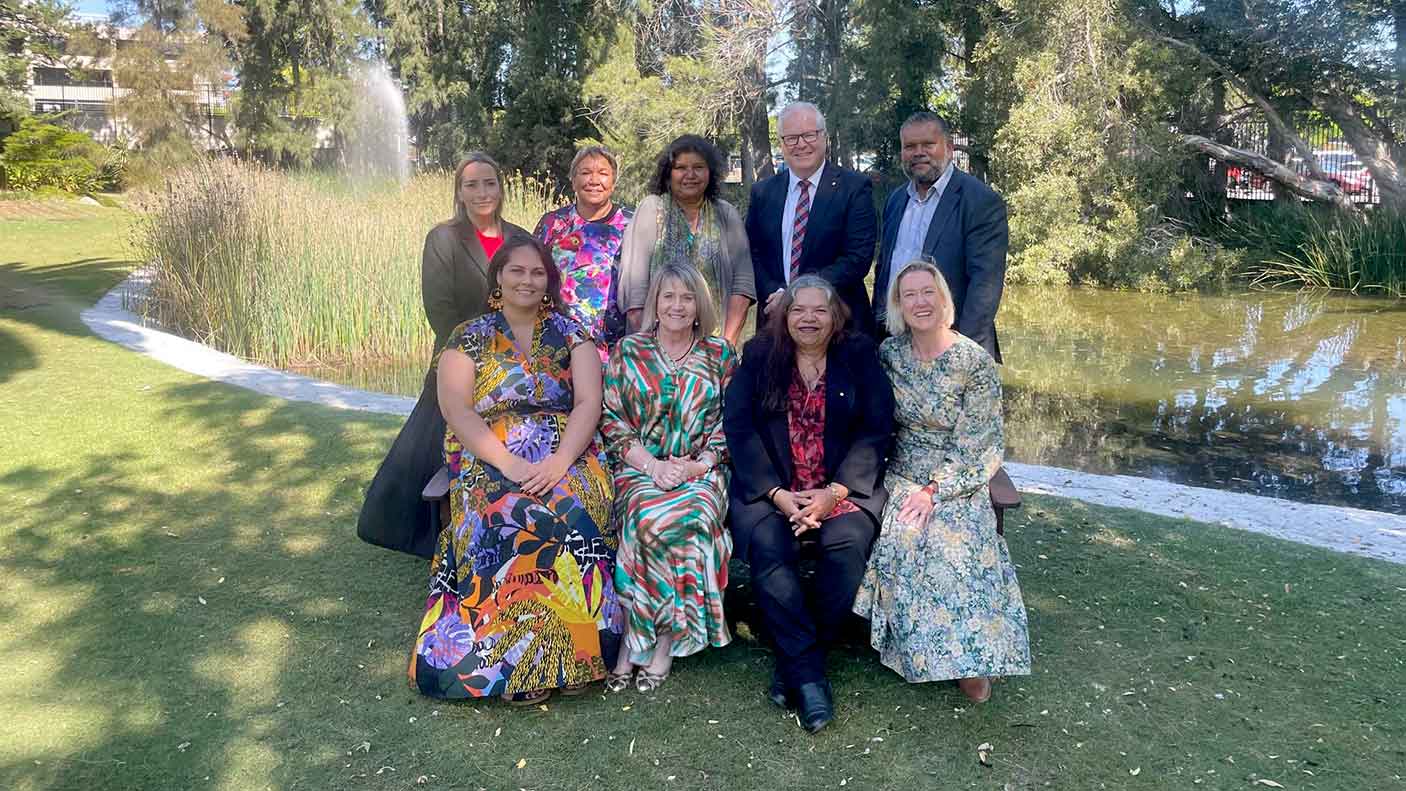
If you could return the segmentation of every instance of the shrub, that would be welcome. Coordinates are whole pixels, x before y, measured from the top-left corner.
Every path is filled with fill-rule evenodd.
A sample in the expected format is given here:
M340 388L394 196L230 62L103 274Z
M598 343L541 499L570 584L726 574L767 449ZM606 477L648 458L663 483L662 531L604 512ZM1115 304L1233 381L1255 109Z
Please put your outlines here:
M15 133L6 138L0 160L5 172L5 181L9 189L32 192L49 186L71 194L86 194L98 191L102 166L108 157L103 147L88 135L34 118L25 118Z

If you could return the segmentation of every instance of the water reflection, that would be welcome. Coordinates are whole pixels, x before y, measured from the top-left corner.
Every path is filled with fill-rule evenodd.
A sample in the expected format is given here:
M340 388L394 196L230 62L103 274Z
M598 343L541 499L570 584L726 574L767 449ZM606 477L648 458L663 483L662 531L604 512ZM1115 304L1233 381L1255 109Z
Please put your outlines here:
M1103 472L1116 472L1295 499L1406 513L1406 306L1387 301L1318 294L1247 294L1228 296L1147 295L1105 291L1009 289L1000 315L1007 401L1009 456L1015 460Z
M1320 294L1152 295L1108 291L1008 288L999 319L1003 347L1009 455L1013 460L1100 472L1122 473L1300 500L1406 513L1406 303ZM416 396L421 386L427 354L423 358L350 367L301 369L309 374L371 390Z

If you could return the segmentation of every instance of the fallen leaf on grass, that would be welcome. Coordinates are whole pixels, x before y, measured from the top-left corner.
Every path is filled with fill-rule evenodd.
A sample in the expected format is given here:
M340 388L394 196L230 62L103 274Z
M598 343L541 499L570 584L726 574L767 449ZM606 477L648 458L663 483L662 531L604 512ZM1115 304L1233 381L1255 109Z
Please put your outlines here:
M993 748L991 744L986 742L983 742L978 746L977 751L979 762L985 766L991 766L989 754Z
M184 751L191 746L191 742L188 741L178 744L176 749L183 752Z
M1136 767L1128 771L1131 776L1138 776L1141 770L1140 767Z
M1270 779L1260 778L1255 781L1255 784L1275 788L1285 788L1283 785Z
M520 758L516 764L516 769L521 769L525 767L527 763L525 758Z
M368 741L363 741L354 749L358 749L364 752L369 753L372 744Z

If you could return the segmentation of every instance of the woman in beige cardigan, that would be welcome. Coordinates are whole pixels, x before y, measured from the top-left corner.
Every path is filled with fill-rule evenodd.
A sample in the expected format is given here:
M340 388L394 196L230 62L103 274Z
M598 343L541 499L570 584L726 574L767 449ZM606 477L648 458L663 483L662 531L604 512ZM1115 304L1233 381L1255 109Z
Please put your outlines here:
M720 181L724 170L722 154L712 144L697 135L683 135L672 142L661 156L649 196L640 203L622 241L617 302L626 314L630 331L638 331L640 318L652 272L668 262L696 268L709 285L718 315L723 317L722 336L736 347L748 312L756 300L753 268L743 220L736 208L719 197Z

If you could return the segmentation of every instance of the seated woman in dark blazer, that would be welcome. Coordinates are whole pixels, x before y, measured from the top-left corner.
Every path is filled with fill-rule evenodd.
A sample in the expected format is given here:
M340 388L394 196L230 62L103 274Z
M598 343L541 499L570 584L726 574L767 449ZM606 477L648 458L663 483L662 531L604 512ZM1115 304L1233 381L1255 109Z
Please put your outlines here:
M825 674L825 651L850 611L888 494L880 483L893 429L894 397L872 339L843 332L849 312L832 285L815 274L792 280L764 332L745 345L743 361L724 397L724 430L735 469L730 488L730 518L736 553L748 561L759 606L775 647L777 665L768 697L779 706L801 708L801 725L815 733L834 718L833 698ZM814 539L819 546L813 610L808 607L797 567L801 541Z
M453 328L487 312L490 289L488 278L489 260L507 238L530 235L526 230L502 218L503 194L500 167L487 153L471 152L454 171L454 217L432 228L426 237L422 258L422 297L427 319L435 335L434 355L420 397L369 486L358 523L358 536L371 543L430 559L440 527L436 508L427 507L420 497L426 483L444 463L442 445L446 424L437 402L436 362Z

